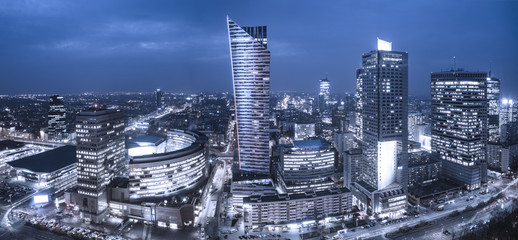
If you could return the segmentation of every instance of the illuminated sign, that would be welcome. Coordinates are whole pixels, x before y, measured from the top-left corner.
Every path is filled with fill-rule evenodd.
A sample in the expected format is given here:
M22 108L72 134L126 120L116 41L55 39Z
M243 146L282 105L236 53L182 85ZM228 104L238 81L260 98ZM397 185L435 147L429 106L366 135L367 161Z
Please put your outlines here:
M377 38L377 42L378 50L387 51L392 51L392 42L385 41L379 38Z
M33 199L35 204L42 203L48 203L49 201L48 195L37 195L33 197Z

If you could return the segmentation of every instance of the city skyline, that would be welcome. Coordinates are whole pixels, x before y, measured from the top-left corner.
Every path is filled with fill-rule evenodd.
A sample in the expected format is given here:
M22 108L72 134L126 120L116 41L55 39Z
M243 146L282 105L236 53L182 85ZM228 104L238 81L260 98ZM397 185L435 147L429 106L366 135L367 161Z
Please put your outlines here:
M354 57L375 47L375 36L397 43L396 48L406 50L414 64L409 66L409 94L427 96L429 88L420 87L428 84L430 72L453 67L453 56L457 56L457 66L482 71L492 70L493 76L502 79L503 97L508 96L518 89L512 70L512 60L518 49L511 41L517 33L512 23L516 16L511 12L518 6L516 2L478 2L473 4L451 3L447 9L440 5L403 2L398 4L373 2L361 3L342 3L338 5L322 5L305 2L294 8L295 13L284 22L284 13L294 6L284 3L263 4L247 3L224 4L205 9L186 3L168 3L160 8L132 3L124 7L108 4L97 4L98 12L72 3L57 2L46 4L4 4L0 9L0 20L12 27L1 30L5 37L0 48L5 54L0 60L7 63L2 67L4 88L1 94L39 93L62 94L83 92L144 91L160 88L167 92L231 91L232 87L228 61L230 57L223 44L226 40L224 17L227 13L246 25L266 24L270 26L269 32L275 42L269 46L272 51L272 60L276 66L272 70L272 91L314 92L320 78L327 72L333 81L332 93L355 92L355 69L360 67ZM406 15L402 19L382 17L385 9ZM260 11L244 14L248 9L272 9L268 17L257 15ZM352 9L372 6L373 13L357 13ZM316 17L310 23L304 16L313 12ZM91 15L96 19L87 23L81 20ZM441 17L436 17L431 12L441 12ZM305 68L297 67L304 63L311 63ZM56 24L64 20L67 24Z

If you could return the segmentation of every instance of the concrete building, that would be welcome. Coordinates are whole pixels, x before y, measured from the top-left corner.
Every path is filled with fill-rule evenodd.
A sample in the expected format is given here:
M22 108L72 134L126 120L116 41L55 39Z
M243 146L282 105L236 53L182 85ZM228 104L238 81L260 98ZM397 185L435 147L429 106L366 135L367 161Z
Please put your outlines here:
M332 149L329 143L322 139L311 139L313 140L294 141L292 145L278 145L273 149L274 167L277 181L281 187L289 193L299 193L313 190L318 191L327 189L333 187L334 183L333 178L336 172L335 163L336 152Z
M269 146L269 118L270 74L270 53L267 47L267 30L266 26L249 27L241 27L227 16L233 83L234 88L235 108L237 131L237 170L239 174L254 175L268 175L270 167Z
M321 79L319 81L319 93L318 100L319 108L319 112L322 113L327 110L329 110L330 92L330 82L327 78Z
M304 140L316 136L315 133L315 124L311 123L305 124L301 124L295 123L294 126L294 140Z
M64 104L63 97L58 95L52 95L49 100L48 124L48 139L52 141L64 141L67 137L66 110Z
M365 206L364 210L369 214L383 214L400 210L405 208L404 204L397 205L391 204L386 205L385 201L394 197L399 200L406 201L404 197L398 198L406 193L408 181L408 173L407 169L408 159L408 52L392 51L392 43L378 39L378 49L364 54L362 58L362 67L357 72L358 115L361 119L361 138L363 159L362 166L362 176L358 184L352 184L358 189L351 189L356 199Z
M76 165L77 161L76 154L76 147L68 145L47 151L9 162L7 163L16 170L16 175L18 179L26 182L33 183L36 189L47 187L51 188L54 194L61 193L66 190L75 187L77 183L77 174Z
M157 89L155 92L155 102L156 108L158 111L163 110L165 106L164 105L164 93L161 89Z
M485 183L487 178L486 149L488 134L488 113L486 72L472 72L459 69L453 69L449 71L431 73L431 98L432 152L439 155L442 162L442 175L445 179L461 183L469 190L480 188L482 183Z
M70 204L78 206L84 219L90 219L94 222L98 223L102 222L106 215L108 207L108 201L106 191L106 187L110 181L117 176L122 176L126 174L125 157L125 139L124 135L125 121L125 115L122 111L96 106L80 112L76 115L77 166L77 179L78 185L77 192L70 192L72 196L68 198Z
M304 193L292 194L279 194L271 196L252 196L244 198L244 210L245 208L244 220L245 226L254 228L271 224L282 224L294 222L300 222L306 220L319 220L328 217L337 216L341 217L350 213L352 209L352 195L348 188L334 188L322 191L313 191Z
M355 148L345 151L343 157L344 162L343 167L344 171L343 176L344 187L350 188L353 183L361 180L362 168L362 156L363 158L362 150L358 148Z
M409 153L409 164L408 168L409 174L409 187L416 187L421 185L439 180L440 174L440 170L441 166L437 156L433 155L426 151L421 151L417 152Z

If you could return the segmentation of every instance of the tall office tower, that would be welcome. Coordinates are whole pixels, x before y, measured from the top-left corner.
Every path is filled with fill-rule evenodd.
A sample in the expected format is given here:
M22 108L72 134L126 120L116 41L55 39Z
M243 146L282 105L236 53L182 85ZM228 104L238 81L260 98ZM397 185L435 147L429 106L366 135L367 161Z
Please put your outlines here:
M399 182L405 189L407 184L406 177L408 138L408 53L404 52L392 51L391 43L378 39L378 50L364 54L362 58L362 68L358 71L361 82L361 100L363 104L360 111L362 120L362 149L365 163L363 169L364 181L377 190L382 189L395 182Z
M477 189L485 182L487 173L486 158L487 130L488 114L486 72L471 72L460 69L453 69L449 71L431 73L431 98L432 152L438 154L442 162L442 177L462 184L469 190Z
M269 175L270 164L269 149L269 114L270 68L270 53L267 47L267 35L266 26L248 27L241 27L227 16L230 49L235 103L235 107L237 127L237 159L237 168L241 174L250 175Z
M322 112L325 110L327 110L330 98L330 82L327 77L323 79L321 79L319 80L320 86L318 104L319 102L319 111Z
M77 151L77 157L78 193L81 199L78 203L84 218L88 218L95 222L101 222L107 211L107 207L106 186L113 177L125 174L125 139L124 135L125 121L125 117L124 113L118 110L95 106L86 110L79 112L76 117Z
M157 110L163 110L164 106L164 92L159 89L158 88L155 92L155 102Z
M362 152L361 181L354 183L357 199L369 199L368 201L364 201L360 208L366 208L367 214L392 214L404 210L406 206L406 193L408 182L407 164L408 160L408 52L392 51L392 43L378 39L378 49L364 54L362 58L362 67L357 71L359 104L358 115L361 119ZM388 201L394 203L384 204Z
M500 100L500 79L489 76L487 79L487 90L488 112L488 138L489 142L498 142L500 137L500 126L499 122L500 110L499 106Z
M512 122L516 122L518 119L518 101L512 99L504 98L501 103L500 108L500 118L499 125L501 126L508 123Z
M64 106L63 97L56 95L52 95L49 100L49 106L50 104L48 115L48 136L49 140L59 141L63 140L67 137L66 120L66 110Z

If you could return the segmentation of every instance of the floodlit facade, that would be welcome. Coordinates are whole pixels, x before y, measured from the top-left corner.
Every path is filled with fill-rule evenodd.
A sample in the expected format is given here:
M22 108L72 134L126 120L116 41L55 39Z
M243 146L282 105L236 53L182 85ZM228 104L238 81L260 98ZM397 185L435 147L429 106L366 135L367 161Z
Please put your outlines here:
M237 148L238 154L237 167L240 172L244 174L257 175L268 175L270 166L269 149L269 102L270 80L270 53L267 47L267 30L266 26L249 27L241 27L227 16L233 82L234 88L235 108L237 128Z
M352 209L352 199L351 192L346 188L335 188L322 191L313 191L304 193L292 194L281 194L270 196L252 196L244 198L244 205L245 217L244 221L245 225L252 228L272 224L281 224L306 220L318 220L333 216L341 216L349 214Z
M314 139L312 140L294 141L293 145L283 145L277 146L277 153L278 157L274 157L275 161L275 167L279 176L278 181L282 187L286 189L288 193L299 193L313 190L318 191L324 190L333 187L334 183L332 179L335 173L335 160L336 154L334 149L332 149L329 143L322 139Z
M408 137L408 53L388 50L391 45L382 40L378 42L378 49L362 55L362 68L358 70L358 79L360 79L360 96L362 104L359 110L362 124L362 150L364 157L364 163L362 169L363 180L376 189L379 190L397 181L405 189L407 176L406 172L408 157L407 153Z
M361 146L363 157L359 184L352 184L359 189L354 190L355 198L362 202L363 209L369 214L377 214L388 213L403 209L405 204L399 204L395 208L392 203L388 208L384 204L385 198L380 196L399 196L406 193L408 182L408 52L392 51L392 43L378 39L378 49L364 54L362 58L362 68L357 70L357 99L358 103L357 116L361 120L357 120L358 131L356 136L361 136Z
M487 172L486 159L486 151L488 128L488 113L486 72L472 72L459 69L449 71L431 73L431 96L432 152L439 155L442 162L442 177L462 184L469 190L478 189L486 179Z
M129 171L129 201L132 202L146 200L162 199L193 188L201 183L208 175L208 160L209 154L208 143L208 139L205 135L195 132L178 130L168 131L168 136L167 145L173 148L164 148L165 142L158 137L145 137L132 142L136 144L127 150L134 154L130 154Z
M49 100L48 124L48 139L54 141L61 141L67 138L66 114L66 110L64 104L63 97L58 95L52 95Z
M79 112L76 117L77 165L77 176L79 201L75 201L78 205L82 213L84 218L89 218L95 222L101 222L105 215L107 207L106 187L111 179L115 177L124 175L126 171L125 164L125 139L124 135L125 121L125 117L124 113L118 110L95 106L86 110Z

